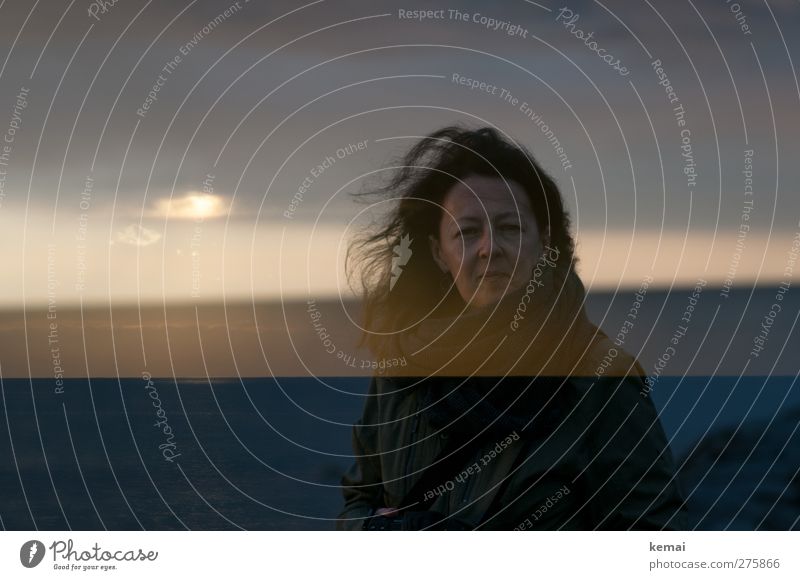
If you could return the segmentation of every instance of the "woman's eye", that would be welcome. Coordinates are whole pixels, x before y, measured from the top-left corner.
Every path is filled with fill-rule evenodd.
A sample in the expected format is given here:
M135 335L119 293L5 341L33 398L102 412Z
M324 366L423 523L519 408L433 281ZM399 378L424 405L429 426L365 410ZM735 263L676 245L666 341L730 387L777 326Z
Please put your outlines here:
M465 237L468 237L474 235L478 232L478 229L473 227L465 227L467 228L462 228L458 230L458 235Z
M520 226L519 226L515 224L504 224L506 225L502 225L497 228L501 231L513 232L517 232L521 230Z

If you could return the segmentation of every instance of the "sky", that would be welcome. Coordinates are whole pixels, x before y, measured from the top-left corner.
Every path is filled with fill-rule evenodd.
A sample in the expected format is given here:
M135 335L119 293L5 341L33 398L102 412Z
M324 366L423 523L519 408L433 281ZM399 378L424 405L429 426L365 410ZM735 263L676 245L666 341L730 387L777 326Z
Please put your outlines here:
M335 2L119 1L102 9L95 1L4 2L0 10L0 239L5 267L0 309L83 304L189 303L350 296L343 265L347 242L384 208L355 204L352 194L373 187L416 139L446 125L493 126L529 148L558 184L572 216L583 280L592 289L635 288L649 275L661 287L690 286L699 278L740 288L782 282L800 225L797 61L800 23L797 2L528 2Z

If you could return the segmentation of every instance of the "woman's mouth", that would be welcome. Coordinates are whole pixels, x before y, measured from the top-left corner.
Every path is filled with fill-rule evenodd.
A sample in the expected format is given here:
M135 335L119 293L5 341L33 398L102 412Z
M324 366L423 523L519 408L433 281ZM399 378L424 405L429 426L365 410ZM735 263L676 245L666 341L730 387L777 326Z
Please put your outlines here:
M499 280L504 279L510 277L507 273L500 271L488 271L479 277L482 279L487 280Z

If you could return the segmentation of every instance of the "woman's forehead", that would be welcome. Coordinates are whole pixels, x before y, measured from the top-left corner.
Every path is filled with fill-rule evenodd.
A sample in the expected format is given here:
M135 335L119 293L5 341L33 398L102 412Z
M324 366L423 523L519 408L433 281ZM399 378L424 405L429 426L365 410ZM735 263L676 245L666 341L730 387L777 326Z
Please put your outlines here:
M512 217L521 216L525 216L532 213L528 197L523 187L515 181L492 177L472 175L457 183L447 192L443 201L443 207L455 217L474 217L479 218L487 215L491 217L500 217L504 214L508 214Z

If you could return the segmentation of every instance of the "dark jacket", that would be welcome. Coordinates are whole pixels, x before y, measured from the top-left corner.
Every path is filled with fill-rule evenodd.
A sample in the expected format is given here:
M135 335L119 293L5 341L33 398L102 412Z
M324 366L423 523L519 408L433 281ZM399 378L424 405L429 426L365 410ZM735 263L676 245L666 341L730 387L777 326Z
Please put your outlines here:
M674 463L654 407L639 376L621 378L607 377L581 377L568 379L558 391L565 403L558 407L556 420L535 420L530 427L505 434L497 431L480 439L470 459L425 494L436 498L429 509L472 529L512 530L517 529L685 529L686 519L682 496L676 481ZM379 507L407 507L398 505L449 440L446 430L433 428L427 411L419 412L424 398L422 388L412 388L413 380L401 377L375 377L372 381L362 416L353 429L354 464L342 478L345 506L337 521L337 529L361 530L363 522Z

